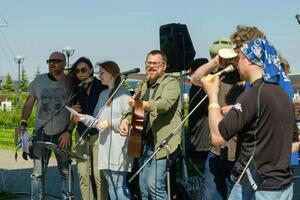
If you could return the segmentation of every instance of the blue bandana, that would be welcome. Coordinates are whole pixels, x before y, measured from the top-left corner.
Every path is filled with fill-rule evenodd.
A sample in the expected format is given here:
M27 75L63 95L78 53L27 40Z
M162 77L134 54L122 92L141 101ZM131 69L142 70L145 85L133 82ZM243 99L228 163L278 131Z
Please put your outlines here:
M263 71L263 75L262 77L265 82L274 83L276 83L280 85L287 93L291 100L293 99L293 95L291 82L290 80L286 75L281 66L278 54L276 50L269 42L265 40L260 38L255 38L257 39L252 40L246 44L241 48L242 53L248 58L248 60L261 67L262 67Z

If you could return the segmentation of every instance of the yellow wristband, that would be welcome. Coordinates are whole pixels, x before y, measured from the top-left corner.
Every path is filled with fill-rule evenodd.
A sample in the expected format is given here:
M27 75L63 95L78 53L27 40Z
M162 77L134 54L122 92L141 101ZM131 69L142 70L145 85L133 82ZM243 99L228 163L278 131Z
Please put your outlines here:
M108 128L109 126L109 124L107 120L106 120L102 122L103 124L103 128Z
M28 123L27 120L23 119L21 119L20 122Z
M220 105L217 103L211 103L210 105L209 103L208 109L215 108L220 108Z

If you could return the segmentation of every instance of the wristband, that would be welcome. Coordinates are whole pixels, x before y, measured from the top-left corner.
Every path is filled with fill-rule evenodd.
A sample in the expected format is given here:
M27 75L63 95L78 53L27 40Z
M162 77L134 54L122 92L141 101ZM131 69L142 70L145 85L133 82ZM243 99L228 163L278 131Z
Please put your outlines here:
M210 103L208 107L208 110L212 108L220 108L220 105L217 103Z
M106 120L102 122L103 128L108 128L109 126L109 124L107 120Z
M28 124L27 120L23 119L21 119L20 124L22 126L26 128L28 125Z

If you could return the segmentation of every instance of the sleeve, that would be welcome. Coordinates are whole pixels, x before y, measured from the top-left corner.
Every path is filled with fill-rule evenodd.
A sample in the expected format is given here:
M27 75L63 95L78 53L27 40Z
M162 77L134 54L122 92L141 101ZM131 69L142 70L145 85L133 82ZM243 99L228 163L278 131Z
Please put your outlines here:
M36 91L36 87L38 83L37 83L40 76L37 76L30 84L28 88L28 92L30 96L32 96L36 97L37 96Z
M152 112L157 112L157 114L160 114L168 112L173 105L175 104L178 99L180 95L180 86L179 81L174 78L172 78L167 82L163 84L163 91L160 97L156 99L150 99L149 102L149 111Z
M117 102L117 110L114 112L112 113L116 113L112 116L112 121L110 122L109 120L109 123L114 131L117 133L119 133L119 129L121 120L123 115L126 113L129 108L128 102L130 98L131 97L129 92L124 90L121 95Z
M256 120L257 110L256 101L252 99L256 99L251 95L254 93L248 91L240 95L236 102L228 113L220 122L218 126L221 136L227 141L247 127L251 126L252 123L255 118Z
M84 115L86 116L84 121L83 122L86 126L90 126L94 128L95 128L96 124L98 123L99 119L97 120L95 120L95 116L96 118L101 108L103 107L104 103L104 97L107 91L102 91L99 96L97 103L93 112L93 116L88 115Z

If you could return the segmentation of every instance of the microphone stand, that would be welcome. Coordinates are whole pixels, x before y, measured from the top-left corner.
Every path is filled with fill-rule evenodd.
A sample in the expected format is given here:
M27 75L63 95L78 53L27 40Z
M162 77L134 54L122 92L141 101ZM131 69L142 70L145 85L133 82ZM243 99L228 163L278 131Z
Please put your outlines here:
M41 133L41 139L44 140L43 134L43 129L54 117L56 115L74 98L77 94L78 93L74 93L70 95L65 103L50 116L37 130L33 132L33 135L28 139L28 143L30 141L32 141L33 137L40 133ZM41 179L42 183L41 190L41 199L44 200L45 198L45 173L44 158L45 150L43 147L41 154L42 175ZM18 148L17 146L16 152L17 151L19 147L20 149L21 144ZM70 194L68 195L71 195L70 191L69 192ZM71 173L70 171L69 173Z
M45 126L52 120L54 116L58 114L63 108L65 108L66 105L75 97L77 93L74 93L70 95L67 100L59 109L55 110L55 112L48 118L45 123L41 125L38 129L33 132L32 136L28 138L28 142L31 141L32 141L33 137L37 135L38 133L42 131ZM21 140L16 144L18 144L16 150L17 151L22 145L22 137Z
M144 163L134 175L130 178L128 182L131 183L132 181L143 169L152 159L157 153L159 151L163 148L166 148L167 154L167 160L169 156L169 149L168 145L167 145L170 140L173 136L177 135L179 131L178 130L183 126L185 122L189 117L200 105L207 97L207 95L205 95L202 99L192 110L182 121L166 138L162 141L161 142L158 147L157 147L153 153ZM168 180L168 184L170 184L170 180ZM170 200L171 197L169 195L171 194L168 194Z
M94 124L97 120L98 118L101 114L107 105L112 99L116 93L125 81L127 79L128 75L128 74L123 75L121 74L120 73L122 81L120 82L118 86L109 98L105 103L103 107L99 110L98 114L97 114L92 122L92 123L89 124L81 136L76 144L75 143L74 149L76 149L81 141L82 141L86 134L89 130Z

